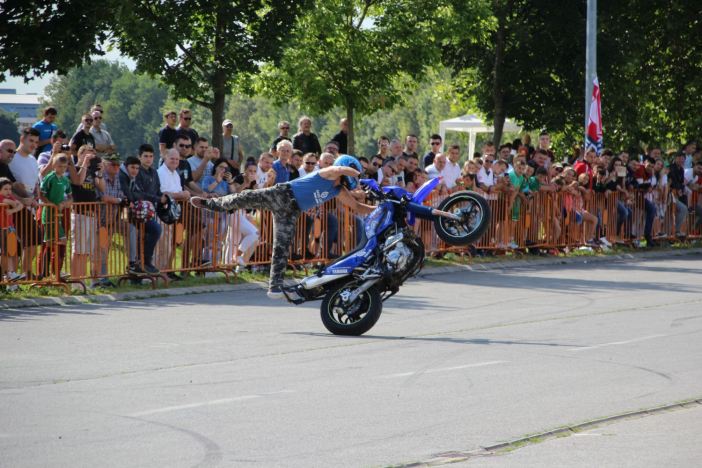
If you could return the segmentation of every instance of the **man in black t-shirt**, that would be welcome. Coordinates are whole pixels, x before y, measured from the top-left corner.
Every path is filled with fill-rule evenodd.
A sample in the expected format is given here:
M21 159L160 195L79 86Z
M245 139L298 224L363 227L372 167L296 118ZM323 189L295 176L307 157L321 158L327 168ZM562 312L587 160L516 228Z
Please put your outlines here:
M348 118L342 118L339 123L340 127L340 131L332 137L332 141L336 141L339 145L339 154L347 154L348 148Z
M85 145L95 148L95 141L93 136L90 132L90 128L92 127L93 119L92 114L84 114L82 117L82 128L77 131L72 137L70 141L71 153L76 157L80 148Z
M441 136L437 134L433 134L430 138L430 150L424 155L422 160L424 168L425 168L433 164L435 156L439 153L441 148L442 140Z
M168 111L164 116L166 124L159 132L159 151L162 158L165 156L166 150L172 148L178 134L175 126L176 126L177 115L175 111Z
M188 154L188 156L193 154L193 149L199 137L199 133L190 127L192 119L191 111L187 109L181 109L179 116L180 121L178 127L176 128L178 137L184 135L190 139L191 145L191 150Z
M13 158L17 150L15 143L12 140L6 139L1 141L0 142L0 177L8 178L12 183L17 182L9 167L9 164Z
M285 140L293 142L289 136L290 123L286 121L282 121L278 123L279 135L275 138L271 146L270 151L271 153L275 153L277 150L277 145L280 141Z
M89 257L98 258L98 232L97 215L98 207L94 204L99 201L98 192L106 192L102 171L102 163L92 146L82 145L77 152L77 156L69 159L69 171L74 204L71 216L72 250L71 276L79 278L88 276L87 265ZM99 270L100 262L91 262L92 277L100 274ZM84 128L90 128L90 123L84 122ZM80 203L91 203L86 205Z

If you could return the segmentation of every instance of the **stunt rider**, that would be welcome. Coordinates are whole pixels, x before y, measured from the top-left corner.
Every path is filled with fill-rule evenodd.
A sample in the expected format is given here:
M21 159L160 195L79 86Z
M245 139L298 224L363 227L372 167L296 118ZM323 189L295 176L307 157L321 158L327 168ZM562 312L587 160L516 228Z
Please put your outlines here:
M338 158L333 165L313 172L303 177L267 188L254 190L249 190L215 199L190 198L192 206L218 211L231 211L251 208L271 211L273 216L273 247L268 294L271 299L280 299L284 297L282 289L284 273L287 263L288 256L294 235L296 222L301 212L316 207L337 196L341 203L363 214L369 214L375 207L358 202L349 191L357 187L357 179L362 170L362 166L354 156L345 155Z

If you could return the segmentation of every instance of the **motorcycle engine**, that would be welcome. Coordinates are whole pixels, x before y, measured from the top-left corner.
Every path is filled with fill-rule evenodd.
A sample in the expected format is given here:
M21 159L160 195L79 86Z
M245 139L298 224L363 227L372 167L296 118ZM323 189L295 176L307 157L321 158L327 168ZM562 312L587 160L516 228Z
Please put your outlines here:
M401 273L407 266L413 256L412 252L403 241L404 237L403 233L399 233L392 236L388 237L383 246L383 250L385 262L385 266L394 273Z

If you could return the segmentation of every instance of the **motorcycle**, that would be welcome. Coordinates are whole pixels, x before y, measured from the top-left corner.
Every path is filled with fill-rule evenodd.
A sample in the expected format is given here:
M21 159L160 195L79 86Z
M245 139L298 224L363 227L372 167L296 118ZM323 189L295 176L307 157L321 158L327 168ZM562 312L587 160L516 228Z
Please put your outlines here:
M313 275L303 279L297 284L284 287L283 291L288 301L298 304L314 300L322 300L320 311L322 321L327 330L336 335L361 335L373 327L381 315L383 302L395 295L406 280L418 274L424 265L425 248L421 239L412 228L417 218L431 220L440 239L452 245L466 245L477 241L487 229L490 218L490 209L485 199L476 193L468 191L457 192L446 198L435 209L421 204L441 181L437 178L429 180L413 193L409 193L400 187L392 186L380 189L374 179L360 179L369 201L378 201L377 208L364 219L365 240L354 250L339 258Z

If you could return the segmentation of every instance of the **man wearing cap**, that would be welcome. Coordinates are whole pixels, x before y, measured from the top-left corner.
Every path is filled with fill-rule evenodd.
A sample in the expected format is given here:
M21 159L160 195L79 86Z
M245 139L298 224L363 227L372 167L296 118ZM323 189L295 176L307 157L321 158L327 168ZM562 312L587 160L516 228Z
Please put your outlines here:
M99 196L104 205L100 208L100 225L107 229L108 236L108 240L115 234L119 232L126 233L127 229L126 225L121 225L120 216L122 205L125 200L125 196L121 188L119 176L121 161L120 156L114 152L103 157L103 168L104 192L99 190ZM114 284L106 277L108 273L107 268L107 260L109 253L109 248L112 243L108 241L105 249L100 245L100 274L105 276L94 283L95 286L110 287L114 287Z
M172 110L165 112L164 117L166 124L159 132L159 152L163 158L167 150L173 147L178 134L176 127L177 113Z
M226 160L231 168L237 170L234 174L236 177L241 171L241 165L244 159L243 151L240 144L240 140L238 135L233 135L233 122L229 119L227 119L222 122L223 133L222 144L222 158Z

